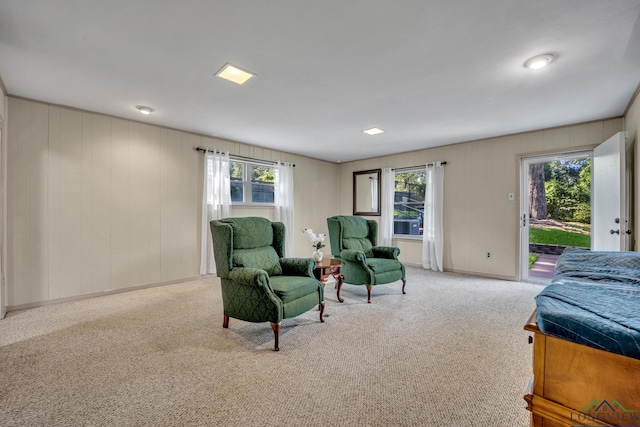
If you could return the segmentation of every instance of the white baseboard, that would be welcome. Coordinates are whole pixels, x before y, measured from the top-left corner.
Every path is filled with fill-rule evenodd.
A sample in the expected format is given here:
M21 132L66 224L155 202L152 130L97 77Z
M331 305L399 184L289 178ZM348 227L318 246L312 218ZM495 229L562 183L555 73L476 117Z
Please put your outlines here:
M444 271L449 271L455 273L473 276L476 276L501 280L512 281L518 281L515 276L499 275L488 273L479 272L454 269Z
M37 302L15 305L6 307L6 312L15 311L50 305L86 299L138 290L162 286L170 285L178 283L211 278L215 278L216 276L212 274L198 276L157 283L134 286L125 288L108 290L100 292L93 293L55 299Z
M457 269L452 269L444 268L444 272L449 272L467 275L474 276L496 279L501 280L514 281L518 281L515 276L499 275L493 274L474 271L470 271ZM404 265L413 267L422 268L421 264L412 263L408 262L403 262Z

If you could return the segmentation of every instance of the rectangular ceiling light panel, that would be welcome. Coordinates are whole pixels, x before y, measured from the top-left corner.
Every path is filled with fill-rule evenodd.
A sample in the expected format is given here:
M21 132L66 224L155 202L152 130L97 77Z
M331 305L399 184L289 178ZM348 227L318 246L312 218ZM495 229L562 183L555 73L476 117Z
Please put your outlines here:
M379 134L384 132L384 130L377 128L373 128L361 131L369 135L374 135Z
M227 62L216 74L216 76L220 77L233 82L237 84L242 85L256 75L233 65Z

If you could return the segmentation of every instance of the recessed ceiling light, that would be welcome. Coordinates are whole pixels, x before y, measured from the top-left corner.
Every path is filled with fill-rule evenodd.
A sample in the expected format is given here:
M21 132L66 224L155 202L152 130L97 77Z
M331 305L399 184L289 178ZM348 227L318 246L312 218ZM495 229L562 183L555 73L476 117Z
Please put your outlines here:
M135 108L141 113L147 115L148 115L155 111L155 109L151 107L141 105L137 105Z
M255 74L244 70L229 63L226 63L215 75L224 79L231 81L240 85L242 85L251 78L255 76Z
M377 128L371 128L369 129L361 131L369 135L374 135L379 134L384 132L384 130Z
M553 61L556 57L552 54L548 53L549 54L544 54L533 57L527 60L524 64L525 67L531 69L538 69L544 67Z

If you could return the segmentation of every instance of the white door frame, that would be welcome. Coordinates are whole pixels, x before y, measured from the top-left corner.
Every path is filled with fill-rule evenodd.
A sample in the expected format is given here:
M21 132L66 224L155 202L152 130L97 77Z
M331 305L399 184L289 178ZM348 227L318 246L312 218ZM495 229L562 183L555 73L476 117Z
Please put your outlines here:
M592 159L593 155L593 150L579 150L581 151L565 152L539 155L520 158L520 204L519 225L520 247L519 251L520 255L520 281L528 280L529 230L529 189L528 184L529 164L546 163L561 160L570 160L578 158L587 158Z

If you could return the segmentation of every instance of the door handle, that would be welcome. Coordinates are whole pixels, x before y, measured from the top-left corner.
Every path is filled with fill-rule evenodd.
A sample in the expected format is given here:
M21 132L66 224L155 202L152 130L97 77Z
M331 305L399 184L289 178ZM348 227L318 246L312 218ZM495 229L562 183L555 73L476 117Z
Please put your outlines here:
M618 234L618 235L620 234L620 230L619 229L615 230L611 229L610 232L610 234Z
M632 233L632 231L628 229L627 229L625 233L628 235L631 235Z

